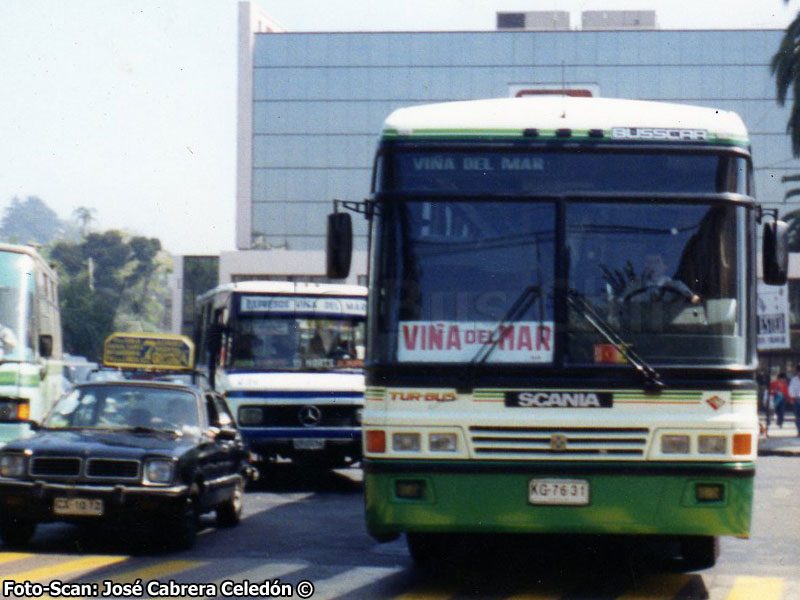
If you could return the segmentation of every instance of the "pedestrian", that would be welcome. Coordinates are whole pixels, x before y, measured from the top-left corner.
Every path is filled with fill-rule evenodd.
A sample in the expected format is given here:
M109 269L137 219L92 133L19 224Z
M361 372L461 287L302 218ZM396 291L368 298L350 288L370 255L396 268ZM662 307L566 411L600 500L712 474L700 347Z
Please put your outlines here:
M780 372L777 377L770 385L770 401L775 413L778 427L782 428L786 406L789 398L789 392L787 384L787 376L785 372Z
M771 422L772 413L769 393L770 377L767 370L761 370L757 372L757 380L759 396L759 405L764 412L766 424L762 426L762 434L767 435L767 429Z
M793 408L798 435L800 438L800 363L796 367L796 372L790 382L788 390L789 392L789 397L788 399L790 404Z

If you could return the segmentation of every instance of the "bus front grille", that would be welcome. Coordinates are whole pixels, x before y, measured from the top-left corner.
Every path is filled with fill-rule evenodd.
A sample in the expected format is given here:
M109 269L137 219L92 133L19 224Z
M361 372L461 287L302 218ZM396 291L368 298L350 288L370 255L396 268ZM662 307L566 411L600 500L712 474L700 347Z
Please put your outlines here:
M633 459L643 457L646 449L649 436L649 428L631 427L597 428L593 427L566 427L558 428L550 427L474 426L470 429L470 439L475 456L490 458L500 457L513 458L622 458Z

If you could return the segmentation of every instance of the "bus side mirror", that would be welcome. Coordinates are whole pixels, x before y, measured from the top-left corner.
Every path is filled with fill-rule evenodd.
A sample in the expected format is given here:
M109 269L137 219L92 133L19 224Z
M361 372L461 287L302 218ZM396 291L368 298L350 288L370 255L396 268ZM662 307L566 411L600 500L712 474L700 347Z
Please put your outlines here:
M328 214L326 257L326 276L331 279L344 279L348 277L351 265L353 237L352 230L352 223L350 213L337 213Z
M223 335L225 331L225 327L221 324L215 323L210 326L208 337L208 347L212 355L218 354L221 348Z
M39 355L43 358L51 358L53 351L53 339L52 335L46 334L41 334L39 337Z
M762 275L764 283L771 285L784 285L788 278L788 225L785 221L776 220L767 222L763 225L762 248Z

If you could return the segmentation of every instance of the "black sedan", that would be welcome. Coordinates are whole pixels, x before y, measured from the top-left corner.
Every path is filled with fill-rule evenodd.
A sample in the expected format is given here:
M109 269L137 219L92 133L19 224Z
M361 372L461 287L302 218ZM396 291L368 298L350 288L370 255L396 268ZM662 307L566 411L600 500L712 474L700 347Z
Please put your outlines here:
M148 526L170 546L185 549L195 544L199 514L216 511L217 525L230 526L239 523L246 480L252 473L245 447L224 399L212 391L178 383L135 381L113 381L80 384L56 404L32 437L11 442L0 450L0 533L6 545L17 546L28 543L38 523L52 521Z

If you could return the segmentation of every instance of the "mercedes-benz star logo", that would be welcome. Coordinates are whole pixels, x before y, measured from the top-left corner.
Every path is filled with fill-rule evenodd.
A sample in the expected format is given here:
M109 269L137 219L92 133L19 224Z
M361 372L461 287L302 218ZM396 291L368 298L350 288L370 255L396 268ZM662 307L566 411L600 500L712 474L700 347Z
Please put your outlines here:
M321 412L319 408L312 405L303 406L298 413L298 417L301 424L306 427L313 427L319 424L322 418Z

